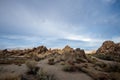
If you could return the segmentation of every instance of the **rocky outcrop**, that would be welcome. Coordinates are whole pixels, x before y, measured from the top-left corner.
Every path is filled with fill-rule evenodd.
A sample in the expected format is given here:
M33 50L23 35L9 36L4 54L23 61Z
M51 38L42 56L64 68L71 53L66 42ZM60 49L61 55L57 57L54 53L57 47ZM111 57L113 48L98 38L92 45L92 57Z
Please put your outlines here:
M43 54L47 51L49 50L44 46L40 46L36 48L31 49L33 50L31 51L39 54Z
M81 60L86 62L87 60L84 50L82 50L79 48L74 49L67 45L68 46L66 46L61 50L63 51L64 59L67 61L71 61L71 63L77 60L81 61L80 60L81 58Z
M120 43L115 43L112 41L105 41L102 45L96 52L97 54L101 53L106 54L119 55L120 55Z
M85 53L83 49L77 48L75 50L75 54L77 54L77 56L87 59Z
M31 49L17 50L9 50L5 49L0 51L0 55L5 56L12 56L10 55L18 56L22 56L26 54L31 54L32 53L39 54L43 54L47 52L49 50L44 46L39 46L39 47Z
M62 49L63 52L67 52L71 53L75 50L74 49L67 45Z

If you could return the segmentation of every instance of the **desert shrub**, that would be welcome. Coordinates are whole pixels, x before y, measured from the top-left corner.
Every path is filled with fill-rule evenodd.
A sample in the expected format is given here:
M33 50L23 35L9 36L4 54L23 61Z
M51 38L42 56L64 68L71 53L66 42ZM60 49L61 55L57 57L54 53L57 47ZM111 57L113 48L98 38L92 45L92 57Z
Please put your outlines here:
M88 61L82 58L76 58L76 62L75 60L76 63L86 62Z
M52 58L48 59L48 64L50 65L54 65L55 64L54 59L55 58Z
M40 58L36 55L34 55L33 59L36 61L40 61L42 59Z
M102 54L94 54L95 57L99 58L104 60L115 61L115 57L108 54L104 54L100 53Z
M102 68L104 68L108 65L103 62L96 62L95 65L101 67Z
M67 64L63 66L63 71L70 72L74 72L76 69L74 65Z
M94 69L98 71L102 71L102 68L99 66L95 66Z
M56 80L55 76L52 74L50 74L46 72L41 68L40 69L37 73L37 80Z
M97 62L97 59L96 58L92 58L93 61L96 62Z
M84 64L75 64L75 67L77 71L81 71L85 72L84 69L89 69L89 65L86 63L82 63Z
M95 64L98 60L94 57L93 58L93 54L87 54L87 58L88 62Z
M37 67L37 62L35 61L26 61L26 65L28 69L28 73L31 74L36 74L39 69L38 65Z
M89 57L91 58L88 58L88 62L95 64L99 61L95 58L93 57Z
M120 64L118 63L112 63L114 64L109 64L108 67L104 68L106 70L104 71L111 72L120 72Z
M63 62L60 62L61 65L65 65L65 62L61 61Z
M0 76L0 80L21 80L21 76L17 74L9 73L4 73L6 74L1 74Z
M88 68L88 64L85 64L81 67Z
M36 61L40 61L41 59L38 55L37 53L30 53L29 56L30 57L34 60Z

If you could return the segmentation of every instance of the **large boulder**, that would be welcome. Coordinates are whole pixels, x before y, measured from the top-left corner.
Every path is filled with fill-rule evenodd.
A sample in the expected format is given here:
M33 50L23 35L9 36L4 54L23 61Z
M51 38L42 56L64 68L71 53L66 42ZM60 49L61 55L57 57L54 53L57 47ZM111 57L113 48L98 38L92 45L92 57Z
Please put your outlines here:
M84 50L79 48L76 48L75 50L75 54L80 57L83 58L87 59L86 58L86 56Z
M105 43L104 41L102 45L96 52L97 54L101 53L106 54L119 55L120 55L120 43L115 43L112 41L105 41Z

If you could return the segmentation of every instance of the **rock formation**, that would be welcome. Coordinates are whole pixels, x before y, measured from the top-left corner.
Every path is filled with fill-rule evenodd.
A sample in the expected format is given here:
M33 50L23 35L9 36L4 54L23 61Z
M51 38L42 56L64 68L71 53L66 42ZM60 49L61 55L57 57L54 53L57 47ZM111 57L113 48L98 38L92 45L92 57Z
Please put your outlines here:
M85 54L84 50L79 49L81 48L77 48L76 47L75 52L77 55L77 56L87 59Z
M102 45L96 52L97 54L101 53L106 54L119 55L120 55L120 43L115 43L112 41L105 41L105 43L104 41Z
M44 46L40 46L36 48L31 49L33 50L31 51L39 54L43 54L47 51L49 50Z
M71 46L66 45L62 50L63 52L67 52L72 53L74 51L73 48L69 47Z
M84 50L82 50L79 48L74 49L67 45L68 46L64 46L66 47L62 49L64 57L65 60L70 61L75 61L79 59L83 59L82 60L84 59L84 61L87 61L86 55L85 54ZM85 60L85 59L86 59L86 60Z

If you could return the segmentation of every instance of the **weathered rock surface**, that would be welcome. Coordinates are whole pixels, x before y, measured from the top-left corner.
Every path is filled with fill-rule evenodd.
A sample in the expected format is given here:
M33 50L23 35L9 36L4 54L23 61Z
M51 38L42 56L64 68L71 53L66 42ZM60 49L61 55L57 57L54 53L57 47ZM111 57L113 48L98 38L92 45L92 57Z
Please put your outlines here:
M79 48L74 49L67 45L68 46L64 46L66 47L62 49L64 57L65 60L70 62L71 60L71 63L75 61L75 63L77 59L78 60L82 59L83 62L83 59L86 63L87 60L84 50L82 50Z
M120 43L115 43L112 41L105 41L105 43L104 41L102 45L96 52L97 54L101 53L108 54L116 55L120 55Z
M33 50L31 51L39 54L43 54L47 51L49 50L44 46L40 46L36 48L31 49Z
M67 45L62 49L63 52L67 52L71 53L75 50L74 49Z
M17 56L21 56L27 54L33 53L38 54L43 54L47 52L49 50L44 46L39 46L39 47L31 49L17 50L9 50L5 49L0 51L0 55L5 56L11 56L12 55Z

